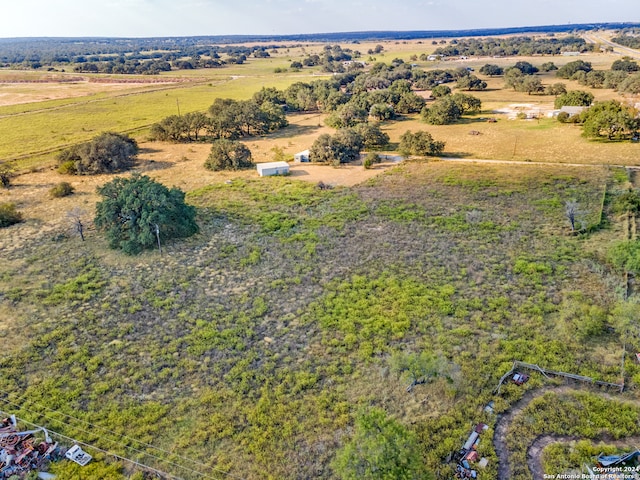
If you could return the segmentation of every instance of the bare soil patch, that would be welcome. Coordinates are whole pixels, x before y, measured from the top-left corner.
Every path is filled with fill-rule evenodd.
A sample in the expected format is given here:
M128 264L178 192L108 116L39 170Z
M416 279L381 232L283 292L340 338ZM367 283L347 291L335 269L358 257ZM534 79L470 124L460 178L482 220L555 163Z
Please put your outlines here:
M336 186L353 186L374 177L383 171L395 165L397 163L389 162L379 164L370 169L365 169L360 162L354 162L353 164L343 165L339 167L334 167L326 165L302 164L292 164L290 168L291 177L313 183L323 182L323 183Z

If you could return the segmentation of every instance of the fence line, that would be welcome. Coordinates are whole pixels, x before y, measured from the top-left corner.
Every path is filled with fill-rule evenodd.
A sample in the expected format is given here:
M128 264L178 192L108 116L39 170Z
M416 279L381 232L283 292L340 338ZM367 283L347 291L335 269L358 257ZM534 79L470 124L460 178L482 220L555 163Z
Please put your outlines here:
M561 377L605 387L610 387L619 388L621 393L624 388L624 378L622 379L622 383L620 384L596 380L590 377L564 372L547 369L544 369L537 365L515 360L512 367L504 376L503 374L494 392L499 394L501 386L508 377L515 372L516 368L524 368L537 371L541 373L546 377L552 376Z

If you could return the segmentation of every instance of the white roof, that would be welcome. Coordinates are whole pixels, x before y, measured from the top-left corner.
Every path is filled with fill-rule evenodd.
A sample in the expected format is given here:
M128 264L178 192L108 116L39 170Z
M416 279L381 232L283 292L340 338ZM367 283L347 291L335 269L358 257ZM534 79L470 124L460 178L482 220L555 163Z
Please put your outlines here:
M583 106L562 106L560 110L562 112L566 112L570 114L576 114L580 113L588 108L589 107Z
M295 154L296 156L299 155L303 155L307 156L311 153L310 152L307 148L307 150L302 151Z
M281 161L277 162L273 162L261 163L257 164L257 170L260 171L267 169L276 168L282 168L289 167L288 163L284 161Z

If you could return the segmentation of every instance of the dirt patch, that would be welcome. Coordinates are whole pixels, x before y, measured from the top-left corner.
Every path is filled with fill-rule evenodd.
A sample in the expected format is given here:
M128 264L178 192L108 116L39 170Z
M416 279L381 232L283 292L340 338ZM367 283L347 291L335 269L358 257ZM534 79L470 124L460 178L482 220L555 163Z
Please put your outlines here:
M290 168L290 173L293 178L313 183L323 182L323 183L336 186L353 186L374 177L391 166L396 164L389 161L389 163L381 163L370 169L364 169L361 163L357 163L335 167L324 165L302 164L293 164Z
M553 110L553 104L538 104L522 103L520 104L511 104L505 107L493 110L493 113L506 115L508 119L512 120L518 118L518 115L525 115L527 119L532 119L543 118L549 116Z
M0 82L0 106L4 106L38 102L71 98L88 97L99 94L103 94L118 93L129 90L135 91L145 86L158 86L154 84L128 83L98 83L84 81L80 82L48 83L38 83L34 85L29 83L4 83Z

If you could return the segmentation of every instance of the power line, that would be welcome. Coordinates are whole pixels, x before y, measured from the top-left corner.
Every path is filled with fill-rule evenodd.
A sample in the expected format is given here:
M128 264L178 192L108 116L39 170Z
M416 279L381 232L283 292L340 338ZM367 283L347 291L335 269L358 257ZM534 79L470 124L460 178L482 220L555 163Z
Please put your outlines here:
M177 467L205 478L214 480L213 477L210 477L205 474L200 472L176 463L156 456L129 446L124 445L116 440L105 438L108 441L119 446L150 457L154 459L172 466ZM44 418L64 425L64 422L58 419L50 417L41 413L35 412L26 408L22 409L28 412L44 417ZM93 435L92 433L77 427L71 427L78 431L88 435ZM8 402L17 407L19 406L10 402Z
M45 406L34 404L37 406L71 419L78 421L87 425L127 440L138 443L167 455L174 455L174 454L132 438L117 433L103 427L99 426ZM108 441L140 454L148 456L160 462L182 469L208 479L216 480L211 477L201 472L174 462L124 444L116 440L107 437L103 437ZM183 456L182 458L196 465L210 469L216 472L239 480L243 480L243 478L212 466L208 466L198 461ZM63 421L29 409L19 405L5 398L3 401L17 408L59 423L65 425ZM72 428L89 435L95 434L78 427L72 426ZM92 448L102 451L99 448L88 445ZM120 458L118 455L110 453L110 455ZM135 464L133 460L125 459ZM6 392L0 392L6 396ZM175 479L180 477L171 477Z
M150 448L167 455L173 455L173 453L155 446L113 431L101 426L59 411L46 406L35 403L32 403L37 407L56 413L65 417L82 423L90 427L101 430L130 441L135 442L145 447ZM207 465L199 461L181 455L182 458L201 467L210 468L220 473L228 475L232 477L241 479L241 477L237 477L232 474ZM45 416L42 414L22 407L15 403L5 399L4 401L18 408L22 408L36 414ZM142 453L150 455L146 452L142 452ZM134 447L126 447L132 449Z

